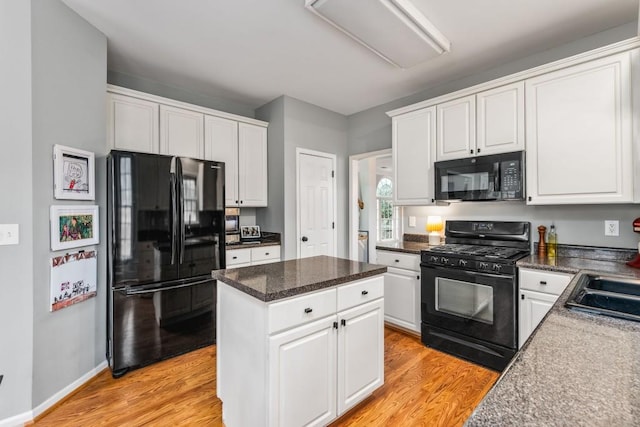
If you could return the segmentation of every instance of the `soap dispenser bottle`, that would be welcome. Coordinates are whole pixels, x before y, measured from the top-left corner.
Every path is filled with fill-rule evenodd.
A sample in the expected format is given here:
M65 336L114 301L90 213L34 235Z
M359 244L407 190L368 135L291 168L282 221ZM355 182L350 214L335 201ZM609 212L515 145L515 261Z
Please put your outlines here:
M547 251L548 257L552 258L557 256L557 236L555 228L556 227L552 224L549 231L547 239Z

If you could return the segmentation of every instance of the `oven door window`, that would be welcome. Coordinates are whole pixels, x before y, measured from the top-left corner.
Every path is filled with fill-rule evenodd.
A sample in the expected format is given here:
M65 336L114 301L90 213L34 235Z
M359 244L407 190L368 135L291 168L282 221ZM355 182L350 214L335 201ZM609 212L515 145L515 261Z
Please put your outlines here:
M447 278L437 277L435 285L435 310L441 312L491 325L494 323L494 302L493 288L489 286L461 281Z

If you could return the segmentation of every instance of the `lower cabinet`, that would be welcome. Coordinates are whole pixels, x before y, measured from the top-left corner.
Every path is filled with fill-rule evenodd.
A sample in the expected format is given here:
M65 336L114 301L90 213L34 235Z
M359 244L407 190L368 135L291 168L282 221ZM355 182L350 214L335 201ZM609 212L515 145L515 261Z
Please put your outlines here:
M384 280L382 275L344 284L331 289L314 292L272 303L262 303L223 283L218 284L218 395L223 402L223 420L226 426L322 426L327 425L363 400L384 383ZM247 328L242 334L238 328Z
M420 309L421 284L420 277L420 256L415 254L408 254L382 250L378 249L378 263L389 267L385 277L385 304L384 313L386 322L413 332L420 333L421 314Z
M519 273L520 293L519 308L519 323L518 327L519 335L519 349L524 344L552 307L571 280L574 275L568 274L520 268Z

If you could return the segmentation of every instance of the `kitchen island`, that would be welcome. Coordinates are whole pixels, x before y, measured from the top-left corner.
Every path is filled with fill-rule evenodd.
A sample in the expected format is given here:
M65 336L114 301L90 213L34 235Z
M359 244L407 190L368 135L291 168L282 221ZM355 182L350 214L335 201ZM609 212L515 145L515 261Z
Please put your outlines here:
M640 418L640 323L636 322L571 310L564 306L583 273L640 278L640 270L629 268L621 261L573 258L541 259L533 255L518 262L521 267L576 274L550 311L467 421L465 426L493 426L498 425L543 426L567 425L584 426L627 426L638 425Z
M242 268L215 271L211 274L217 281L217 394L223 403L223 420L226 426L271 426L326 425L368 396L383 384L384 378L384 275L387 267L324 256L320 256Z

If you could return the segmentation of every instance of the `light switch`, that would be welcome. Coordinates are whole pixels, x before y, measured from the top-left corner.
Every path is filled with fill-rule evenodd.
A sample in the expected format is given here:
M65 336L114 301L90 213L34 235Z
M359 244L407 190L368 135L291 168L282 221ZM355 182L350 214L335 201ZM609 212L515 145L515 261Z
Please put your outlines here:
M415 227L416 225L416 217L414 216L409 216L409 226L411 227Z
M0 224L0 245L17 245L19 242L19 224Z

